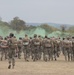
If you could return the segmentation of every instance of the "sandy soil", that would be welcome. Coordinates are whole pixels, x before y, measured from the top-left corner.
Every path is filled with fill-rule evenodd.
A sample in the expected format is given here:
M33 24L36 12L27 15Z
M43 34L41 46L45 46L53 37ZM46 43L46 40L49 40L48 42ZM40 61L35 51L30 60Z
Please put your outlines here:
M65 61L63 56L60 56L60 58L58 58L58 61L50 61L46 62L42 61L32 62L33 61L27 62L25 62L23 58L19 60L18 58L16 61L16 65L14 69L10 69L6 68L8 67L8 61L7 60L5 61L6 60L0 61L0 75L74 75L74 62L69 62Z

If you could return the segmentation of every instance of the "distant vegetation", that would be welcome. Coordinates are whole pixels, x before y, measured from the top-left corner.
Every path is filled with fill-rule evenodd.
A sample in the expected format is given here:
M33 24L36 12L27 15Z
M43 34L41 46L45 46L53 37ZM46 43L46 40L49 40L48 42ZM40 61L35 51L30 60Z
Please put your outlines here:
M27 26L25 21L20 19L19 17L14 17L16 18L12 18L14 19L9 22L10 23L6 22L0 21L0 28L1 28L5 29L3 30L12 29L18 32L22 30L29 30L37 28L38 26L28 25ZM39 26L42 28L45 29L46 32L50 33L56 30L59 30L57 28L50 26L47 24L43 24Z
M74 26L70 26L72 27L69 27L68 32L73 33L74 33Z
M55 32L54 31L60 31L64 33L64 32L72 33L73 34L74 33L74 26L70 27L67 29L65 28L65 26L64 27L60 26L60 29L54 27L50 25L47 24L41 24L42 25L34 26L34 25L27 25L25 21L20 19L19 17L14 17L13 20L10 21L10 22L4 22L4 21L0 20L0 34L2 32L2 34L7 34L8 32L12 31L12 32L15 31L15 32L20 33L21 31L25 31L28 30L28 31L32 31L32 30L34 31L38 27L42 28L43 29L46 31L46 33L50 34L49 33ZM1 35L1 34L0 35Z
M46 32L51 33L51 32L59 30L59 29L56 28L52 26L50 26L47 24L43 24L39 26L44 29L45 29Z

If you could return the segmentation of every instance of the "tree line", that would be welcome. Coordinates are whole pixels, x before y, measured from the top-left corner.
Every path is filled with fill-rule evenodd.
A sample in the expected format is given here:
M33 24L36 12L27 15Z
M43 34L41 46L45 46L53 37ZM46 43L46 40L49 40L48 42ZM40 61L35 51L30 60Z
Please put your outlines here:
M0 17L0 27L6 27L6 28L10 28L10 29L16 30L16 31L21 31L21 30L30 30L30 29L33 29L39 26L33 26L33 25L26 25L26 22L18 17L17 16L13 18L10 22L4 22L4 21L2 21L2 18ZM62 25L60 26L60 29L56 28L55 27L51 26L48 25L48 24L42 24L42 25L40 25L41 28L45 29L46 32L50 33L54 31L57 31L58 30L62 31L62 32L65 32L66 31L70 32L70 33L74 33L74 26L70 27L67 29L67 27L65 25ZM67 29L67 30L66 29Z
M26 26L26 22L18 17L14 17L13 20L9 21L11 22L6 22L2 21L1 17L0 20L0 27L4 27L12 29L17 31L26 30L31 28L35 28L35 26L29 25L31 26L27 25Z

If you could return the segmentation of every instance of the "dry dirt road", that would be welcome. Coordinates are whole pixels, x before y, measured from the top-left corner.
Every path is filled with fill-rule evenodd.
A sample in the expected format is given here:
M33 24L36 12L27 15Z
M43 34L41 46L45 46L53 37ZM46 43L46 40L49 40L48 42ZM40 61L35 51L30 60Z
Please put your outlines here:
M65 61L63 56L60 56L60 58L58 58L58 61L50 61L46 62L42 61L32 62L33 61L27 62L25 62L24 59L20 59L19 61L17 58L16 62L16 65L14 69L7 69L8 65L8 61L7 60L5 61L0 61L0 75L74 75L74 62L69 62Z

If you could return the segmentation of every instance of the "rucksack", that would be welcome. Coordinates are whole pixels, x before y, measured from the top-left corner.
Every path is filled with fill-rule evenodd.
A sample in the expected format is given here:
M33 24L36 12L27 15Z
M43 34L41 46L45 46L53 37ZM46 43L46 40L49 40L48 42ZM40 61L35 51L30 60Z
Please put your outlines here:
M24 39L23 42L24 47L25 46L29 45L29 40L28 39Z
M22 45L22 43L19 39L18 43L18 47L21 47Z
M51 47L51 44L49 40L47 40L49 39L45 40L45 47Z
M11 38L10 40L9 38L8 44L10 48L14 48L14 50L17 46L17 40L15 38Z
M40 43L39 39L35 38L37 39L34 39L34 45L36 45L36 46L40 45Z

